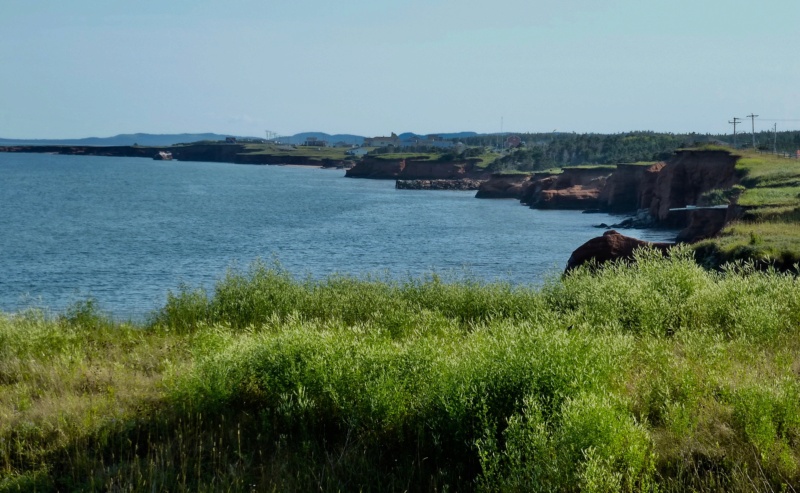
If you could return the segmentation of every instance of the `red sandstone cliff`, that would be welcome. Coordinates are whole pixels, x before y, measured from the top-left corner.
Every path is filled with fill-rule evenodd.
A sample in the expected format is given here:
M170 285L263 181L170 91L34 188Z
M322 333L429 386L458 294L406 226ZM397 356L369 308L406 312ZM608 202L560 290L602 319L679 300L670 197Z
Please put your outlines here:
M659 223L670 224L669 209L684 207L688 205L697 205L703 193L716 189L727 189L739 182L735 167L738 157L724 150L686 150L676 152L674 157L668 160L658 172L652 191L652 199L648 200L642 196L641 208L648 208L651 214Z
M476 198L512 198L521 199L525 190L529 186L532 175L526 174L507 174L497 173L491 175L489 179L483 182L480 186L476 194Z
M613 170L606 168L566 168L559 174L534 174L530 180L521 197L521 202L534 208L551 209L594 209L600 206L599 198L608 178Z
M659 165L652 166L629 164L619 164L607 179L598 199L600 203L600 208L612 212L628 212L638 210L643 201L648 200L645 196L649 197Z
M518 197L522 203L535 208L562 209L599 209L611 212L633 212L646 209L656 223L663 226L688 228L681 236L682 241L690 241L715 235L732 216L725 212L669 213L670 209L699 204L702 194L715 189L729 189L739 181L735 168L738 157L724 150L679 150L670 160L650 165L619 164L616 169L602 168L567 168L561 174L538 173L525 178L520 175L493 175L490 180L483 184L477 196L486 198L501 197Z

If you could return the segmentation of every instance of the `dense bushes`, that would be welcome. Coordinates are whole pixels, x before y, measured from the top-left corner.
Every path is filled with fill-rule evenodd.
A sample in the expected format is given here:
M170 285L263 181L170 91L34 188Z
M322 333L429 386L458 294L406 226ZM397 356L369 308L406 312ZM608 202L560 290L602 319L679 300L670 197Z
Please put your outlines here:
M12 417L12 425L0 427L0 491L43 477L45 485L66 488L61 476L69 477L79 489L93 489L76 478L93 475L97 490L124 484L135 490L299 489L346 490L446 490L514 491L771 490L800 485L800 287L795 276L738 267L720 273L702 270L684 249L665 259L659 254L640 252L635 263L577 270L538 289L472 281L446 282L436 277L400 281L336 276L320 281L296 279L279 268L256 263L246 272L229 272L211 294L186 288L171 296L146 329L115 326L88 305L80 305L55 322L29 315L0 318L0 386L33 402L26 408L0 397L0 416ZM54 445L32 430L46 428L63 435ZM101 386L85 387L91 371L107 374ZM91 441L94 455L74 445ZM136 388L135 382L152 382L156 376L160 384ZM8 446L12 438L26 446Z

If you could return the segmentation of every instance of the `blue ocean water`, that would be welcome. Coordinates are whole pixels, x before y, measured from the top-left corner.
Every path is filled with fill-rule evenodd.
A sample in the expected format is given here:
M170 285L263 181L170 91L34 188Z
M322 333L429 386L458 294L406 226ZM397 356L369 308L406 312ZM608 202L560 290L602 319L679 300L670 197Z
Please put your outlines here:
M221 163L158 162L147 159L0 153L0 311L13 312L33 306L60 312L72 303L93 296L104 310L118 317L142 317L163 304L168 292L184 284L209 288L231 267L245 269L253 260L277 261L295 275L321 277L334 273L387 275L400 278L434 272L455 277L466 275L486 280L505 280L517 284L536 284L561 271L573 249L603 232L592 225L619 222L619 217L570 211L543 211L527 209L514 200L477 200L472 192L395 190L394 182L343 178L344 171L282 166L246 166ZM628 230L626 234L656 241L672 240L675 232Z

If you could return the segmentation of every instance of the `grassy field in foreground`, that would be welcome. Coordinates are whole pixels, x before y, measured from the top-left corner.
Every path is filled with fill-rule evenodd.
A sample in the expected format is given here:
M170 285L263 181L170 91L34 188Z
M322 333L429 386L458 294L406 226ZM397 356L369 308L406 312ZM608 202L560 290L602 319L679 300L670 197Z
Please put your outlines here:
M145 327L113 322L90 301L78 304L59 317L49 318L36 311L0 316L0 491L689 491L792 491L800 486L800 284L795 276L740 267L717 273L700 269L685 249L666 259L645 251L634 266L623 264L552 279L539 289L469 281L445 282L436 277L398 281L333 277L320 281L295 279L279 269L255 263L248 272L230 272L210 294L189 288L173 294Z

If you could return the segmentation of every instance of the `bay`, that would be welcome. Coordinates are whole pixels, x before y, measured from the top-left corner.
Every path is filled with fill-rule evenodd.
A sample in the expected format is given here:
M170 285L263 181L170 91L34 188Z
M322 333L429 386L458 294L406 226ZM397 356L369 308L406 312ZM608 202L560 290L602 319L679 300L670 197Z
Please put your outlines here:
M282 166L246 166L223 163L163 162L137 158L0 153L0 311L13 312L34 306L58 312L77 301L93 297L104 310L120 318L140 318L162 305L169 290L177 290L181 284L211 289L229 268L246 269L254 260L275 261L297 276L323 277L335 273L360 276L370 274L402 279L436 272L449 278L469 277L485 281L506 281L516 284L540 284L547 276L560 274L573 249L603 232L592 225L618 222L621 217L572 211L530 210L514 200L477 200L473 192L395 190L393 181L344 179L344 171ZM675 231L625 230L628 235L655 241L671 241Z

